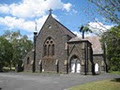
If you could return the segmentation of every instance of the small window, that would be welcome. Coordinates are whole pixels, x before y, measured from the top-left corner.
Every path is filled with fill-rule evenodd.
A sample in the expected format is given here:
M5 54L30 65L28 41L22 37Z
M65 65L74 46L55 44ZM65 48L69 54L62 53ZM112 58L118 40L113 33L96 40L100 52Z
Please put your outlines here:
M39 65L42 65L42 60L39 60Z
M31 64L32 66L34 61L32 60L31 60Z
M53 27L50 25L48 25L48 28L51 29Z
M64 62L64 65L67 65L68 61L66 59Z
M59 60L57 58L55 64L56 65L60 64L59 63Z

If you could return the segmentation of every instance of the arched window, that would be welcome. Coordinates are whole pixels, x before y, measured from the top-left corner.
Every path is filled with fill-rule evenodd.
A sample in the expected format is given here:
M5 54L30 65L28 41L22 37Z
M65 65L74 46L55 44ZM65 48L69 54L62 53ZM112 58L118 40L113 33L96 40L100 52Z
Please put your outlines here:
M31 63L30 62L30 58L28 56L27 60L27 64Z
M99 70L99 66L97 62L95 65L95 72L98 72Z
M45 41L43 47L44 45L43 49L44 47L44 56L51 56L55 55L55 45L54 40L50 37L48 37Z
M48 57L50 54L50 49L51 45L48 45L48 51L47 49L48 53Z
M47 54L47 45L44 45L44 56L48 55Z
M52 48L52 55L56 54L54 53L55 51L54 52L55 48L53 43Z
M71 59L71 63L70 61L71 65L71 73L80 73L81 71L81 64L79 58L76 56L72 56Z

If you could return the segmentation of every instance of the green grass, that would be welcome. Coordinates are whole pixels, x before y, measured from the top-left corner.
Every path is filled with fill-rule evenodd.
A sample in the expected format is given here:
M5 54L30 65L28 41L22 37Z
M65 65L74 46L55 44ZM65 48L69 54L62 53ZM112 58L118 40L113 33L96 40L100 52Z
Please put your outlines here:
M3 71L6 72L10 71L10 68L8 67L3 67ZM11 71L15 71L15 67L11 67Z
M93 82L89 83L77 86L75 86L69 89L70 90L120 90L120 78L112 80L108 80Z
M120 71L110 71L110 73L120 75Z

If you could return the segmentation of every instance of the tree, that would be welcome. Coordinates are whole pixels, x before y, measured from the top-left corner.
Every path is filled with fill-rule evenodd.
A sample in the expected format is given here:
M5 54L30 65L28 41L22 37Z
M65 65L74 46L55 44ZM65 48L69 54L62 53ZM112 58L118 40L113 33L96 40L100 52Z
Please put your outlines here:
M97 6L98 8L98 10L99 14L103 15L106 19L114 23L119 24L120 22L120 0L88 0Z
M82 39L84 39L84 36L85 32L91 32L92 34L92 32L88 27L87 25L85 26L82 25L79 31L82 32Z
M3 38L4 36L11 44L13 49L11 50L13 55L12 60L12 65L15 66L20 62L25 54L32 49L33 45L32 41L27 39L29 38L25 35L23 37L20 32L20 31L13 32L7 31L3 34Z
M106 47L107 60L108 59L109 60L110 70L119 70L120 72L120 45L119 47L120 43L120 25L118 26L116 26L112 28L108 31L103 34L101 40L102 43L105 43Z
M13 57L12 49L13 51L12 45L8 40L3 37L0 37L0 71L2 71L3 66L9 66L11 70L11 61Z

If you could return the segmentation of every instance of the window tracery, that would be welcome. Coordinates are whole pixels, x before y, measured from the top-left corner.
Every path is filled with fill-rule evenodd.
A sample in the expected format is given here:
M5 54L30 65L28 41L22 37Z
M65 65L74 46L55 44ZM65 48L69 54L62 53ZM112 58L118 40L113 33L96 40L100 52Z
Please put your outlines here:
M43 49L44 52L44 56L51 56L55 55L55 45L54 40L50 37L48 37L44 43L44 48L43 46L44 50Z

